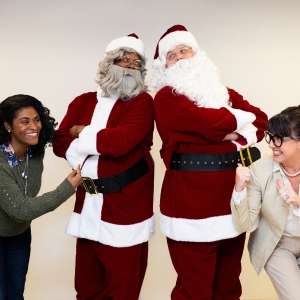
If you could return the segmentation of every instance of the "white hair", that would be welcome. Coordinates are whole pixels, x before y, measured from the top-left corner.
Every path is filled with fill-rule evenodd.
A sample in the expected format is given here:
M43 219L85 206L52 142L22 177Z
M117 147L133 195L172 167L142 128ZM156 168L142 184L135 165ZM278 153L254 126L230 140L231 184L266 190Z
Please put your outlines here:
M194 102L200 107L215 108L219 108L223 106L228 106L229 97L227 88L221 83L218 69L214 65L207 57L205 52L198 50L193 57L180 60L175 64L165 69L159 69L153 76L149 84L151 91L156 92L165 86L169 86L173 88L176 93L184 95Z
M167 63L166 58L169 51L174 50L178 45L182 45L181 44L191 48L195 53L199 51L201 51L200 50L199 46L192 43L187 42L185 43L179 43L179 42L171 46L170 49L172 49L168 51L166 50L161 50L161 52L159 55L159 56L155 62L153 62L153 66L155 69L160 68L163 72L167 67Z
M129 100L134 97L143 92L146 92L148 88L145 84L144 81L146 75L145 62L146 59L134 50L130 48L124 47L106 53L104 60L99 63L98 78L96 81L102 89L104 97L110 97L116 95L124 101ZM137 53L140 59L144 63L140 70L128 68L121 67L114 64L114 60L122 58L125 52L130 52Z

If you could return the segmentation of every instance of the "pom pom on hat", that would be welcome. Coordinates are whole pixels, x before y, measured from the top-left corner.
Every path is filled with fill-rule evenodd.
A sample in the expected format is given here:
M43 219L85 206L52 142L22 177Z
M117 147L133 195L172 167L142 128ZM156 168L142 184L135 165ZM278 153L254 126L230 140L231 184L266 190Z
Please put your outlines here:
M194 36L189 32L187 30L183 25L174 25L165 32L161 37L157 45L153 63L152 65L154 69L164 66L165 67L167 53L172 50L178 45L183 44L192 47L194 51L199 49L199 47Z
M112 51L117 49L121 47L126 47L131 48L137 52L139 54L143 56L145 56L145 52L143 43L142 42L138 37L136 34L133 33L126 36L121 37L111 41L108 45L105 51L106 52Z

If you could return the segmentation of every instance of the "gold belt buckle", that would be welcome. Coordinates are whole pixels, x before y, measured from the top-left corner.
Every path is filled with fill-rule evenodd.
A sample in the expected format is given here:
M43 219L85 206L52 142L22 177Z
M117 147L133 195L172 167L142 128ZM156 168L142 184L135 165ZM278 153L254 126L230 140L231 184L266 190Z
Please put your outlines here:
M239 149L241 161L243 166L245 166L245 159L247 158L244 158L242 151L245 149L247 149L247 152L250 164L248 167L249 169L250 167L250 166L252 163L253 162L252 159L249 147L245 148L241 148Z
M81 184L82 188L89 194L94 195L98 194L97 188L92 178L88 177L82 177L82 181L83 180Z

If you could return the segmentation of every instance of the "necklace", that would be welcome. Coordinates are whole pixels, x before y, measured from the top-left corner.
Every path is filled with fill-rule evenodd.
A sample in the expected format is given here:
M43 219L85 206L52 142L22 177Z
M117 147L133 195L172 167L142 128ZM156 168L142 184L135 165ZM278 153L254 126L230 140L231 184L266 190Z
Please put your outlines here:
M28 154L28 150L27 148L26 157L25 166L23 171L21 174L19 167L19 163L17 166L18 171L19 175L22 179L21 180L22 185L24 189L24 195L27 199L28 195L27 197L27 186L28 170L28 160L29 156Z
M286 171L281 163L280 162L280 166L282 170L287 176L291 177L295 177L299 175L300 174L300 170L294 174L291 174Z

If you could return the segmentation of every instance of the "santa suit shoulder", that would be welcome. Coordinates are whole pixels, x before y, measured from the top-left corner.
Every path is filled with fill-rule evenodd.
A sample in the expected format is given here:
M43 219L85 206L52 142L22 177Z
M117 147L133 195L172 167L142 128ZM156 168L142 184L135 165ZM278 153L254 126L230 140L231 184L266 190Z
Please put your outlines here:
M120 156L127 153L147 137L149 149L152 144L152 133L154 125L154 119L153 98L147 93L142 93L128 101L123 101L115 97L102 97L102 93L99 89L98 92L86 93L75 98L69 105L67 112L56 133L56 142L53 146L54 153L58 156L67 158L67 152L74 158L71 166L76 168L76 164L82 163L88 155L99 155ZM72 137L69 133L70 128L75 125L84 125L85 127L77 138Z
M60 125L58 130L56 130L56 139L54 144L53 142L53 150L55 154L60 157L66 158L65 155L67 150L69 146L75 138L70 135L69 132L70 128L75 125L89 125L93 114L94 108L97 103L97 92L89 92L80 95L75 98L68 106L67 112Z
M182 132L188 132L193 135L196 134L201 139L212 142L222 141L227 133L231 133L241 128L245 125L251 123L255 120L255 115L251 112L229 107L211 108L198 107L193 101L189 100L186 96L178 94L170 87L167 86L161 89L156 95L154 99L155 117L158 128L162 125L166 127L171 128L175 131ZM213 134L210 130L214 127Z
M118 100L115 105L108 119L106 128L104 128L96 133L97 143L95 152L115 157L123 155L127 153L141 142L151 131L151 138L154 127L154 109L152 97L147 93L142 93L128 101ZM150 150L152 143L148 145Z

